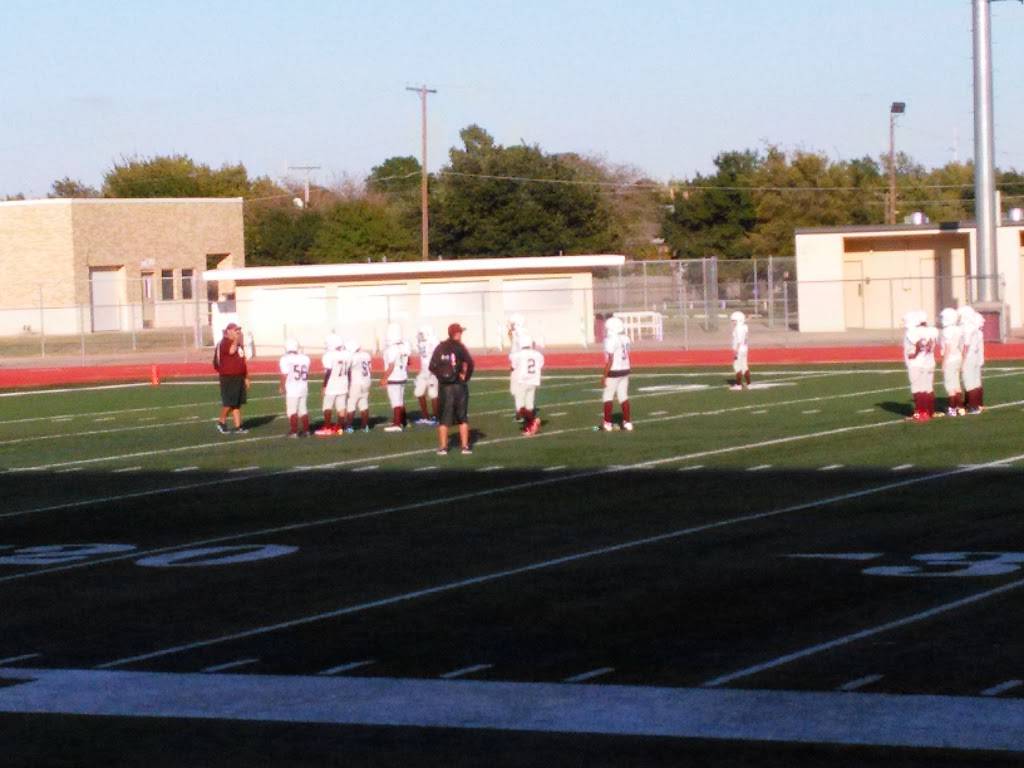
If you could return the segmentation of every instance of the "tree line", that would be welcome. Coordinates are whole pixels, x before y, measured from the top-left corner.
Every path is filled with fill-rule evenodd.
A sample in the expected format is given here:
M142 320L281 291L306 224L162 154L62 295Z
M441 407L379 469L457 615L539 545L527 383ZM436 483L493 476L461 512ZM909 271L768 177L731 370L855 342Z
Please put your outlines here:
M460 131L460 145L450 149L448 163L428 178L431 257L454 258L622 252L635 259L670 258L785 256L793 254L793 231L798 227L883 223L889 184L887 159L834 160L817 151L786 151L776 146L720 153L714 160L714 172L660 184L637 171L574 153L547 153L536 145L501 146L485 129L473 124ZM386 158L363 179L311 187L308 206L300 184L250 176L242 163L213 169L183 155L122 159L105 174L100 190L66 177L53 183L50 197L244 197L247 261L250 266L420 259L420 162L412 156ZM900 216L919 210L935 222L973 219L974 202L973 169L970 163L954 163L928 170L902 153L896 157L897 205ZM1024 202L1024 174L997 170L997 184L1009 205Z

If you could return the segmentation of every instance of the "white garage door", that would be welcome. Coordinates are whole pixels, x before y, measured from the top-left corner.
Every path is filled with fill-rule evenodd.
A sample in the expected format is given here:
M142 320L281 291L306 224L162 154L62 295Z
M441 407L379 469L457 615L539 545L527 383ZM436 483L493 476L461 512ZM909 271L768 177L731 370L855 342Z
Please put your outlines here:
M90 272L90 288L92 315L92 332L121 330L120 313L121 296L124 295L124 271L119 268L92 268Z

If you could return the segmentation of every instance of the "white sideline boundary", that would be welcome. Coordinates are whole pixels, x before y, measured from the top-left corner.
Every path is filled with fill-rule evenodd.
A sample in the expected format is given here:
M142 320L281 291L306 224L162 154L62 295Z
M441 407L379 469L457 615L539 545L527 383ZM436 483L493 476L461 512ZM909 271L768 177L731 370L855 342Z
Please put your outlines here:
M974 472L986 467L1004 466L1024 460L1024 453L972 467L952 469L905 479L842 494L798 503L775 509L697 525L510 568L395 595L220 636L169 647L96 665L95 669L109 669L149 660L307 625L330 619L494 582L575 562L678 539L701 533L847 501L917 484ZM457 500L482 497L504 492L615 472L655 463L646 462L629 467L610 468L480 491L362 514L364 518L397 511L447 504ZM954 607L1007 591L1007 587L982 593L973 600L966 598L954 602ZM313 527L313 523L281 527L278 531ZM933 609L916 616L924 618L942 610ZM48 570L72 570L75 564ZM132 553L132 557L147 557L149 553ZM1009 587L1024 586L1023 579ZM122 557L105 558L106 562L126 558ZM167 549L200 545L194 543ZM662 459L655 462L662 463L671 459ZM712 680L707 686L719 684Z
M854 693L695 689L611 685L398 679L390 678L191 673L103 672L90 670L1 668L4 678L25 681L0 689L0 713L45 714L273 722L659 737L864 746L1024 752L1024 699Z

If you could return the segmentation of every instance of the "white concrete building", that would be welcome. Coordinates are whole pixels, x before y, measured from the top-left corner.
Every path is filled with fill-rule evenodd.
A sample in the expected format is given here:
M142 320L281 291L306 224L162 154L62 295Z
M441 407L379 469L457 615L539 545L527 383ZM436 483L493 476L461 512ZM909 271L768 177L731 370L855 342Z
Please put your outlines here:
M941 309L977 301L979 276L985 273L977 264L976 229L973 222L815 228L795 230L799 331L814 332L898 328L906 310L924 309L933 320ZM1024 223L1005 219L997 230L998 290L1004 309L1004 326L1020 327L1024 322L1024 281Z
M420 324L429 324L442 339L450 322L465 325L464 343L473 348L505 349L509 344L504 329L509 314L521 313L534 337L546 346L594 343L592 271L622 266L626 257L619 255L568 256L308 265L209 270L203 274L207 281L232 281L235 294L235 316L253 340L257 355L276 354L287 337L297 338L307 350L319 350L328 331L359 340L365 348L379 349L389 322L400 323L406 338L413 339Z

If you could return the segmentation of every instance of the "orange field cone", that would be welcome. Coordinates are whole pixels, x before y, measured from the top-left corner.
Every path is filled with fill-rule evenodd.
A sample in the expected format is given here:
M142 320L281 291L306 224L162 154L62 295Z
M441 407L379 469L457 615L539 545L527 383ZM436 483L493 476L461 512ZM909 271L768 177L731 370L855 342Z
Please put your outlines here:
M151 386L159 386L160 382L159 374L157 365L153 365L151 368Z

